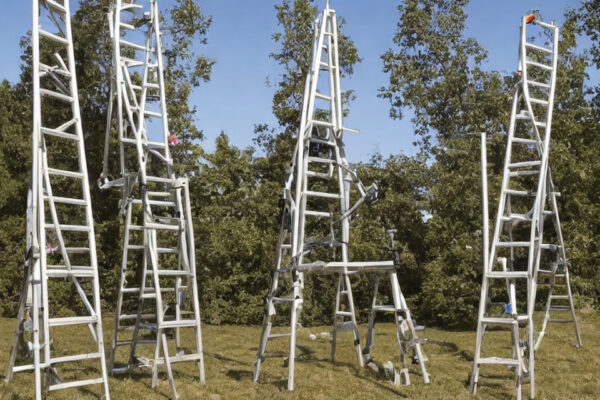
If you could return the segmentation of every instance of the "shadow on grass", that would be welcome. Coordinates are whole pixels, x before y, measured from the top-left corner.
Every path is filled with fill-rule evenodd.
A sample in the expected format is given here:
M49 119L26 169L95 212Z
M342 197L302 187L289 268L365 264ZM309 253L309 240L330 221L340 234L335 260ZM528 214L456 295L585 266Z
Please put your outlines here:
M226 376L227 376L237 381L246 380L252 380L253 376L253 372L252 371L244 370L237 370L231 369L226 372Z

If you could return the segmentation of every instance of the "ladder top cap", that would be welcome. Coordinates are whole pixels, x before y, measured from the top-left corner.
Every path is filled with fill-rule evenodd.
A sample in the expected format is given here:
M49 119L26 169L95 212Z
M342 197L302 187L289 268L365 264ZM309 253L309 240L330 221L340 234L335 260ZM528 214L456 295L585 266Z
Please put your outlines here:
M535 19L535 14L530 14L525 17L525 22L528 24L534 21Z

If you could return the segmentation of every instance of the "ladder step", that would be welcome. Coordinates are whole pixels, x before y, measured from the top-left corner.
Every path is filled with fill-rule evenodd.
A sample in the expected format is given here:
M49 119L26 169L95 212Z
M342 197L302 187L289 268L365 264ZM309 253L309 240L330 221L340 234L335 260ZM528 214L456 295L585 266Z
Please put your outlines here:
M40 89L40 95L44 97L48 97L63 101L69 103L73 103L73 97L57 92L52 90L44 89Z
M531 222L532 220L531 216L524 214L512 213L507 216L503 216L501 217L502 221L509 222L519 221L522 222Z
M270 334L268 337L269 340L274 339L286 337L290 337L291 335L291 333L289 332L287 333L282 333Z
M307 171L306 174L309 177L315 177L323 179L329 179L332 177L327 173L325 173L313 171Z
M535 81L529 80L527 80L527 84L538 87L546 89L550 89L551 87L549 84Z
M334 126L331 122L318 120L311 120L309 124L308 123L309 127L311 124L313 125L326 127L331 128L335 127Z
M480 320L481 323L489 324L494 325L512 325L519 322L520 321L527 321L528 317L527 315L519 315L516 320L512 317L485 317Z
M61 44L65 45L69 45L69 41L65 38L52 33L46 31L42 29L39 29L39 35L46 38Z
M160 87L158 83L147 82L144 86L145 88L150 89L160 89Z
M68 133L58 129L54 129L43 127L41 127L41 130L42 134L58 137L71 140L78 141L79 141L79 136L75 134Z
M396 309L395 306L391 305L376 305L371 308L372 311L379 312L397 312L406 311L403 309Z
M138 339L136 342L137 345L154 345L158 342L155 340L146 339L142 340ZM119 341L115 343L116 348L117 347L126 346L131 346L133 343L132 339L127 341Z
M121 321L128 320L134 320L137 318L137 314L123 314L119 316L119 320ZM147 320L156 318L155 314L142 314L141 318L144 320Z
M542 165L540 160L532 160L534 161L529 161L510 163L508 166L508 168L517 168L530 167Z
M120 45L132 48L136 50L144 51L146 50L146 46L137 44L123 39L120 39L119 41Z
M75 381L60 383L48 386L49 391L78 387L99 384L105 383L103 378L97 378L95 379L90 379Z
M548 54L552 54L553 52L553 50L548 48L543 47L526 41L525 44L526 47L531 49L540 51Z
M520 171L515 171L509 172L509 176L511 177L522 176L526 176L535 175L539 174L539 170L518 170Z
M318 92L316 92L315 95L315 97L323 100L330 101L332 100L332 97Z
M277 303L293 303L295 299L291 298L273 297L272 300L272 302Z
M514 279L527 278L528 276L528 271L493 271L487 273L486 276L491 279Z
M135 30L135 26L130 24L128 24L124 22L121 22L120 21L119 26L122 29L131 30Z
M521 247L528 247L530 246L530 242L520 241L515 241L513 242L498 242L495 246L502 248Z
M62 231L84 232L88 232L90 231L90 227L86 225L71 225L59 224L59 229ZM55 225L50 223L46 223L45 225L45 229L49 230L55 228Z
M78 317L73 317L51 318L48 319L48 323L50 327L61 326L76 325L89 324L93 324L97 322L97 316L80 316Z
M515 359L511 359L496 357L487 357L485 358L480 358L478 364L497 365L519 366L519 360Z
M81 354L80 355L64 356L51 358L50 361L51 364L71 362L100 358L100 353L96 352L95 353Z
M84 267L72 266L70 271L63 265L53 265L47 267L46 273L49 278L64 278L72 276L79 278L95 278L97 274L95 270L91 267Z
M509 189L508 189L504 192L508 195L522 197L535 197L536 195L535 193L528 191L517 190Z
M327 212L324 212L307 210L305 211L305 215L309 216L322 217L328 218L331 217L331 214Z
M148 147L154 149L164 149L168 146L163 142L153 141L148 141L147 144Z
M335 315L337 316L346 317L352 317L353 315L353 313L352 312L344 311L337 311Z
M65 77L70 78L72 74L68 71L57 66L51 66L40 62L40 72L43 73L48 73L50 72L55 74L59 74Z
M130 68L135 67L143 66L144 65L144 61L142 61L135 59L121 56L123 57L120 58L122 63L126 66Z
M537 140L535 139L522 138L514 137L512 140L513 143L516 143L530 145L534 145L538 144Z
M183 362L196 361L202 358L202 354L198 353L194 354L192 354L176 355L168 358L170 363L178 363ZM164 363L164 358L162 357L160 358L155 360L155 362L159 365L165 364Z
M52 168L48 168L48 172L50 175L54 175L82 179L84 175L80 172L71 171Z
M174 202L169 201L149 200L147 202L150 206L167 207L174 207L176 206ZM132 199L132 204L138 205L142 205L143 201L140 199L134 199L133 201Z
M52 198L55 203L82 206L87 206L87 202L85 200L81 199L66 198L64 197L53 196ZM49 201L49 196L45 195L43 196L45 201Z
M336 160L325 158L324 158L309 156L308 158L308 162L311 162L325 164L335 164L336 162Z
M48 8L59 13L66 14L66 8L55 1L53 0L47 0L41 4L45 5L44 4L48 6Z
M158 275L161 276L189 276L190 274L189 272L181 270L168 270L162 269L163 270L158 269ZM153 274L153 270L152 269L148 269L148 274Z
M65 249L67 253L74 254L81 254L86 253L90 251L89 247L66 247Z
M169 184L173 183L173 180L171 178L167 178L154 176L147 176L146 179L149 182L161 183L165 183Z
M552 294L551 299L564 300L568 300L569 298L569 296L567 295L553 295ZM570 307L569 308L570 310Z
M165 224L155 223L146 223L146 225L145 225L147 229L161 230L176 231L180 231L180 226L178 225Z
M535 98L530 98L530 102L532 103L539 104L544 106L548 106L549 102L546 100L539 99Z
M165 328L191 327L195 327L199 324L198 321L194 320L174 320L172 321L166 321L161 324L160 328L167 329Z
M312 143L322 144L325 145L332 146L332 147L336 145L336 143L329 140L320 139L320 138L309 137L309 141Z
M163 116L163 114L158 112L148 110L144 110L144 115L146 116L150 116L160 118L164 117Z
M535 67L549 71L552 71L553 69L554 68L550 65L545 64L533 61L527 60L526 62L526 66L527 65Z
M340 195L339 194L323 192L308 191L304 192L306 196L316 197L332 199L340 199Z

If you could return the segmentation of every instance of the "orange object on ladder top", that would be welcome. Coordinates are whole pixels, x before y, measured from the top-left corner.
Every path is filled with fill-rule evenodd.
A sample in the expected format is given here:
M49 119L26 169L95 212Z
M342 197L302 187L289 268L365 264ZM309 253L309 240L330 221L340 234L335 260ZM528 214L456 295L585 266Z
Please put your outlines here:
M528 15L525 19L526 23L528 24L535 20L535 14L532 14Z

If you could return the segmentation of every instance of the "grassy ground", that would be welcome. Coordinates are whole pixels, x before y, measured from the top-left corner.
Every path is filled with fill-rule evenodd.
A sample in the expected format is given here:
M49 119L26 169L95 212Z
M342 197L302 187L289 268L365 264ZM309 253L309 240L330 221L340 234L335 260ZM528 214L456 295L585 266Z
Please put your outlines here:
M283 367L281 359L269 359L265 362L259 384L253 384L251 379L261 327L251 326L214 326L203 326L207 385L200 385L197 380L197 370L192 363L176 364L175 369L177 389L182 399L402 399L510 399L515 397L513 374L504 367L488 367L482 370L478 395L469 396L466 385L472 358L475 334L471 331L450 331L428 327L423 334L430 341L423 347L429 358L427 365L431 378L431 385L424 384L416 366L411 366L411 386L395 387L369 370L357 368L349 332L340 334L336 363L329 362L330 347L327 339L309 340L309 334L328 331L329 327L301 328L298 335L298 359L296 371L295 392L289 393L286 389L287 369ZM600 399L600 316L592 312L581 312L579 317L584 347L576 350L571 324L552 324L537 355L536 364L537 399ZM156 390L151 388L151 372L145 369L130 374L110 378L111 399L167 399L170 393L164 372L160 374L161 382ZM376 346L373 352L376 360L382 363L391 359L397 366L398 356L392 324L378 324L377 329ZM33 373L18 373L10 383L0 382L0 399L33 399ZM11 319L0 319L0 368L4 369L7 364L15 322ZM82 352L90 351L82 337L68 330L56 334L52 345L57 353L62 349L80 347ZM47 399L87 399L98 398L99 386L87 389L52 392ZM508 332L497 331L489 333L489 345L497 349L508 349ZM105 316L105 337L108 345L112 332L112 319ZM285 350L286 339L281 339L280 347L271 343L269 350ZM524 395L526 399L530 385L526 385ZM183 338L192 340L190 331ZM364 338L365 327L360 326ZM76 369L67 373L77 373Z

